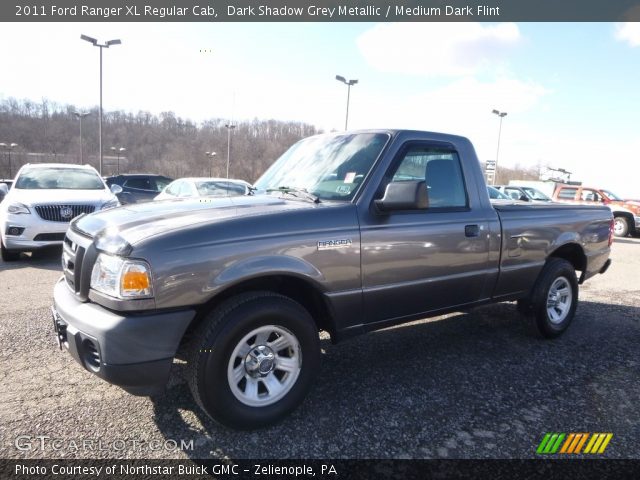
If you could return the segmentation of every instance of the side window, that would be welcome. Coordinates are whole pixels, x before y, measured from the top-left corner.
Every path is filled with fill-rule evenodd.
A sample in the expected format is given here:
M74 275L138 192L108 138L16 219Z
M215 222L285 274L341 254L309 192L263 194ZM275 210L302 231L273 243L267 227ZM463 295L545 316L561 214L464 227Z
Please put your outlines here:
M172 196L178 196L180 190L180 186L181 186L183 182L179 181L177 182L173 182L167 189L165 193Z
M157 192L161 192L170 182L169 180L160 178L156 178L155 181L156 186L155 191Z
M561 189L558 194L558 198L560 199L569 200L574 200L577 192L577 188L561 188Z
M583 201L594 202L602 202L602 198L600 194L596 191L591 189L583 189L581 194L581 198Z
M124 186L130 188L138 189L151 190L152 188L150 182L148 178L133 178L126 181Z
M521 191L519 189L511 188L505 188L505 193L511 198L515 200L519 200L522 195Z
M392 182L411 181L425 181L427 186L429 208L444 208L467 207L467 200L462 172L458 155L453 151L445 149L432 147L411 147L404 156L392 177Z
M181 182L181 183L178 195L180 197L190 197L195 196L195 195L190 184L189 183L185 181L186 182Z

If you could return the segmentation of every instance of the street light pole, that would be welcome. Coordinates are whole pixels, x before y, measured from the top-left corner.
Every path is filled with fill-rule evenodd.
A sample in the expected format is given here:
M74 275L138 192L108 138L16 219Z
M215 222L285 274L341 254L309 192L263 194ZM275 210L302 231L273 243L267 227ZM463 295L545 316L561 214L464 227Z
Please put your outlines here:
M335 79L347 85L348 89L347 102L346 109L345 130L347 130L348 126L349 107L350 99L350 87L358 83L358 79L347 80L343 77L339 75L336 75Z
M231 135L231 130L236 128L236 124L228 123L230 124L225 124L226 129L227 127L228 133L228 149L227 156L226 175L227 180L229 177L230 153Z
M209 159L210 157L209 168L209 177L213 177L212 172L213 162L215 155L216 157L216 152L212 151L210 152L208 151L204 153Z
M507 115L507 112L501 112L493 108L492 113L498 115L500 119L499 124L499 132L498 136L495 168L492 185L493 184L495 185L498 172L498 162L500 143L501 132L502 122L503 118Z
M98 43L97 39L85 35L81 35L81 39L86 41L99 48L100 52L100 70L99 68L100 76L100 93L99 116L99 172L102 176L103 157L102 144L102 122L103 118L102 97L103 88L102 86L103 80L102 69L102 54L103 48L108 48L113 45L118 45L122 43L119 39L110 40L102 44Z
M82 119L90 114L90 112L73 112L74 115L79 119L80 137L80 163L83 164L83 147L82 126Z
M126 148L124 147L118 147L120 148L114 147L112 145L111 150L116 153L117 153L117 175L119 175L119 164L120 154L125 151L126 151Z
M18 146L18 144L16 143L8 143L2 142L1 144L0 142L0 146L8 151L9 171L9 177L11 180L12 176L11 152L14 148Z

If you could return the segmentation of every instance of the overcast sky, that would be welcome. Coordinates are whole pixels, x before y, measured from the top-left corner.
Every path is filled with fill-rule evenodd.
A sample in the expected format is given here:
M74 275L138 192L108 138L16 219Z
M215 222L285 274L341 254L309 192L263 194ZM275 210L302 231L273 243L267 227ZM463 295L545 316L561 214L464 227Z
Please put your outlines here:
M350 128L410 128L459 134L471 138L481 160L495 159L499 118L491 113L493 108L508 112L503 124L499 164L560 167L575 172L571 178L613 190L623 196L640 197L640 24L584 23L441 23L285 23L142 23L51 23L29 24L5 23L0 25L0 51L3 65L0 76L0 98L45 99L89 108L98 103L98 49L79 39L81 33L103 40L119 38L123 44L104 51L104 109L155 112L170 111L198 122L210 118L301 120L327 130L344 128L346 87L335 80L337 74L360 81L351 91Z

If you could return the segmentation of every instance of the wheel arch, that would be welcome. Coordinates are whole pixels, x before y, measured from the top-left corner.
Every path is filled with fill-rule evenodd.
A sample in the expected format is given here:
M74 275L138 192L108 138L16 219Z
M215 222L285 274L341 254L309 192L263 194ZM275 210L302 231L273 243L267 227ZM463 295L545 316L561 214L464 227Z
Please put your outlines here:
M185 332L181 345L188 343L190 337L210 312L223 302L239 294L254 291L266 291L280 294L300 303L309 313L319 329L327 331L334 342L337 337L333 309L328 299L323 293L322 289L315 281L291 272L284 272L275 274L268 274L238 281L225 287L208 301L197 308L197 314Z
M548 257L547 261L552 258L559 258L568 261L573 267L577 271L581 272L579 283L582 284L586 275L587 259L583 249L579 244L571 242L563 245L554 250Z

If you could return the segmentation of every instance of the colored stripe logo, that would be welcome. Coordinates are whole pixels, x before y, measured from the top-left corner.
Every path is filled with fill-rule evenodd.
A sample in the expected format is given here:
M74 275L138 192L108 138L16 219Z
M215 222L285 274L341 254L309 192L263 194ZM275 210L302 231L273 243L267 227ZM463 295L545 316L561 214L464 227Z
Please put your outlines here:
M613 433L546 433L543 438L536 451L537 454L603 454L613 437Z

